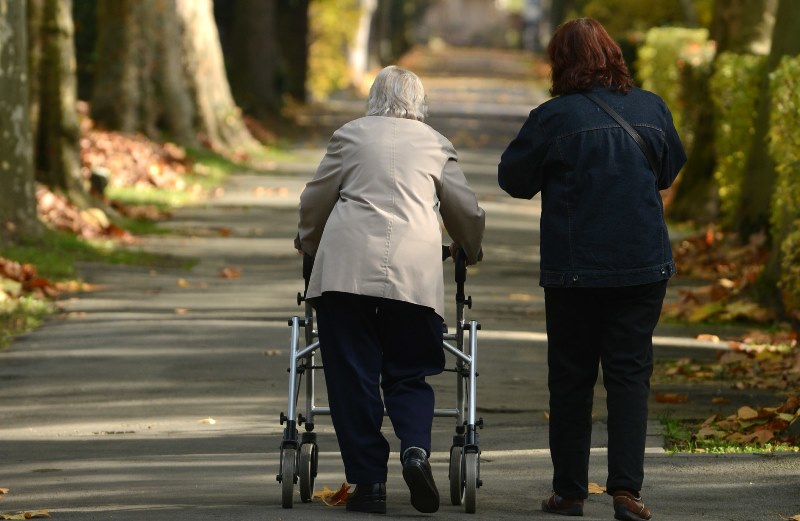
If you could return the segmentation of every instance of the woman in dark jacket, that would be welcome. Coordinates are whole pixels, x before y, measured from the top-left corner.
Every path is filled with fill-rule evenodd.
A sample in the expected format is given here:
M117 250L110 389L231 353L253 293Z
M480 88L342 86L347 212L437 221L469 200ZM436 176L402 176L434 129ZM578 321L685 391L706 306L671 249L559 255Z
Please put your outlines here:
M553 495L541 503L543 511L566 515L582 515L587 496L593 392L598 374L598 365L602 365L608 412L608 473L606 489L612 497L617 520L650 519L651 515L641 498L650 378L653 364L652 335L659 317L668 280L675 272L660 192L670 186L687 159L667 107L657 95L634 87L619 47L597 21L585 18L569 21L558 29L548 47L554 98L535 109L502 156L498 171L499 185L513 197L529 199L542 192L540 285L544 287L548 338L548 382L550 393L550 447L553 466ZM650 149L651 161L620 123L584 94L594 95L628 121Z

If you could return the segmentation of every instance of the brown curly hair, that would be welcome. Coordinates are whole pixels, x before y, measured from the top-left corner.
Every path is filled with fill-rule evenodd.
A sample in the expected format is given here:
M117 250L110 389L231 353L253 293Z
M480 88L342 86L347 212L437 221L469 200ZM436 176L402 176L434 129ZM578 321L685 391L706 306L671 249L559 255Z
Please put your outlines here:
M550 92L554 96L582 91L598 85L617 92L628 93L634 85L619 46L609 35L603 26L596 20L589 18L579 18L565 22L559 27L553 36L547 48L547 52L551 63L551 73L552 85Z

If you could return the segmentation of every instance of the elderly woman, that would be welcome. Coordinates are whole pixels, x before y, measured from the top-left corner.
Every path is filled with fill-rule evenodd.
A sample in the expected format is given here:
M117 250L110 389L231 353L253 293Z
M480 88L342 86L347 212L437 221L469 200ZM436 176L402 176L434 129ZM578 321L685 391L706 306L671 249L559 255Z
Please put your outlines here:
M347 504L347 510L385 514L389 444L381 433L384 405L400 443L403 476L409 488L412 505L421 512L436 512L440 500L429 463L435 393L424 378L443 371L443 282L440 216L454 244L463 248L470 264L479 260L485 217L460 168L452 143L423 122L427 110L423 85L413 72L393 66L381 70L370 89L366 116L349 122L334 133L315 176L301 193L299 231L295 246L315 259L307 294L315 303L328 398L348 482L357 485Z
M546 513L581 516L587 494L593 395L600 363L607 395L608 419L608 475L605 489L612 496L616 519L638 521L652 517L641 498L650 377L653 369L652 334L657 323L669 278L675 273L660 192L671 186L686 158L667 106L657 95L634 87L618 46L597 21L585 18L569 21L556 31L547 49L552 67L552 99L536 108L501 157L498 174L500 186L512 196L529 199L542 192L540 235L540 285L544 287L547 332L550 403L550 450L554 470L552 484L555 493L541 504Z

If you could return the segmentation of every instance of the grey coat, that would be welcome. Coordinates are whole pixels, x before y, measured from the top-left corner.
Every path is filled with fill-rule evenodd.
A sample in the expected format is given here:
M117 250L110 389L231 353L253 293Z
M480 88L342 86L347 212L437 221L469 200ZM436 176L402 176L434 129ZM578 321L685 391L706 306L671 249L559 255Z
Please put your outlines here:
M451 238L463 248L472 263L479 258L486 217L457 162L456 150L447 139L426 124L415 120L368 115L348 123L334 133L313 180L308 183L301 194L297 246L316 258L306 297L314 298L327 291L333 291L395 299L433 308L440 316L444 316L443 273L441 255L442 233L439 215Z

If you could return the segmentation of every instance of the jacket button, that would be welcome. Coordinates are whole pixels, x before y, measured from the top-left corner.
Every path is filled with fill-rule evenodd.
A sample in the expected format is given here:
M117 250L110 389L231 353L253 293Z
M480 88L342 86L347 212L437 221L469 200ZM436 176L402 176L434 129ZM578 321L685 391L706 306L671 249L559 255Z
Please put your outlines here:
M573 275L572 278L573 282L577 282L579 278L578 275Z
M666 271L663 267L661 270L661 274L664 275L666 274Z

